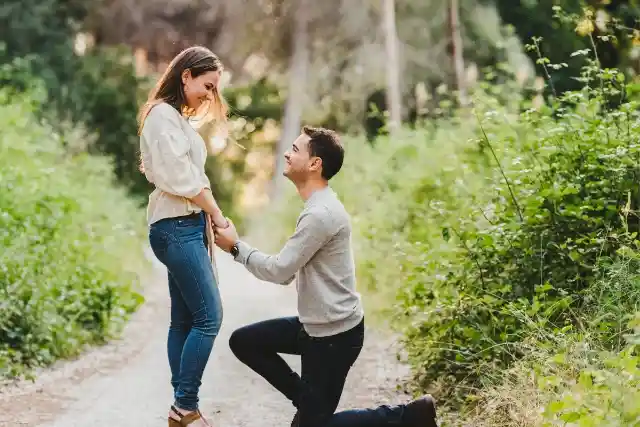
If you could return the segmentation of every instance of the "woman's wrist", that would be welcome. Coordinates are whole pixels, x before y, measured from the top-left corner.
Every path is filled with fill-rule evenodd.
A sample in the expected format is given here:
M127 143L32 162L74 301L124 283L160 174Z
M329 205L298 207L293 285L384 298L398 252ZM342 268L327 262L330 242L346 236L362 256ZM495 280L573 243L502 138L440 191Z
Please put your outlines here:
M218 212L216 215L212 215L212 221L214 226L218 228L226 228L229 226L229 222L226 217L225 217L220 213L222 212Z

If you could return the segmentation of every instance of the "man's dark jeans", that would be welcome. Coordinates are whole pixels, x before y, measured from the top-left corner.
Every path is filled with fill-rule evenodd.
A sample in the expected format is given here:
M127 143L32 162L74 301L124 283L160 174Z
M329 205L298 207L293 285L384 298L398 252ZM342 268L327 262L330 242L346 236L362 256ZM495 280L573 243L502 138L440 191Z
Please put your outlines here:
M327 337L312 337L308 335L297 317L288 317L263 321L240 328L231 335L229 343L231 349L237 358L263 377L290 400L298 410L299 427L364 427L401 426L404 405L394 406L383 406L373 409L350 410L334 413L338 405L349 370L360 354L364 339L364 321L352 329L339 334ZM301 376L294 372L278 353L301 355Z

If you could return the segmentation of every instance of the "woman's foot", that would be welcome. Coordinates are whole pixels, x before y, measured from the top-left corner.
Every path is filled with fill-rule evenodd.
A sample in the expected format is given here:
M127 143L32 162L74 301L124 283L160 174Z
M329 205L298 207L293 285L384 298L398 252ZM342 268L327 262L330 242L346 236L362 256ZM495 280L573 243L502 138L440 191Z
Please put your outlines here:
M182 423L181 425L185 426L194 427L212 427L204 417L199 410L192 411L179 408L175 406L172 406L169 412L169 418Z

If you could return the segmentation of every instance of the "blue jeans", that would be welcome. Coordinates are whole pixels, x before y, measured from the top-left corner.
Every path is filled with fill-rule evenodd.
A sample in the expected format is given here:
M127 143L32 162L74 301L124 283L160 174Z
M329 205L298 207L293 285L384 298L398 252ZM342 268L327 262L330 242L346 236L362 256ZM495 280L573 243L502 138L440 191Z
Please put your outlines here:
M163 219L151 225L149 232L149 240L155 256L167 267L169 290L171 302L171 317L167 347L175 404L180 408L187 410L197 410L199 401L198 393L203 373L222 323L223 314L219 290L213 274L212 264L207 250L206 223L203 213L183 217Z
M302 427L377 427L396 426L400 427L408 425L404 417L405 405L383 405L373 408L347 410L335 413L338 406L349 370L357 359L363 346L365 326L364 321L350 330L336 335L318 338L309 336L297 317L286 317L267 320L245 326L234 331L229 340L230 348L238 359L261 376L291 401L298 410L295 421L291 426ZM301 355L301 376L292 370L278 353Z

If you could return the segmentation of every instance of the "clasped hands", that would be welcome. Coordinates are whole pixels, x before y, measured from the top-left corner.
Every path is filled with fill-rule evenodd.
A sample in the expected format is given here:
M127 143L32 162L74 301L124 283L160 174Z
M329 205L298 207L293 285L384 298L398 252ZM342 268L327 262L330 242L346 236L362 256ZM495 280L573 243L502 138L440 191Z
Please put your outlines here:
M227 227L224 228L216 226L215 222L211 222L212 231L215 238L214 243L219 247L226 252L230 252L230 251L234 244L238 242L239 238L236 228L231 219L226 218L227 222Z

